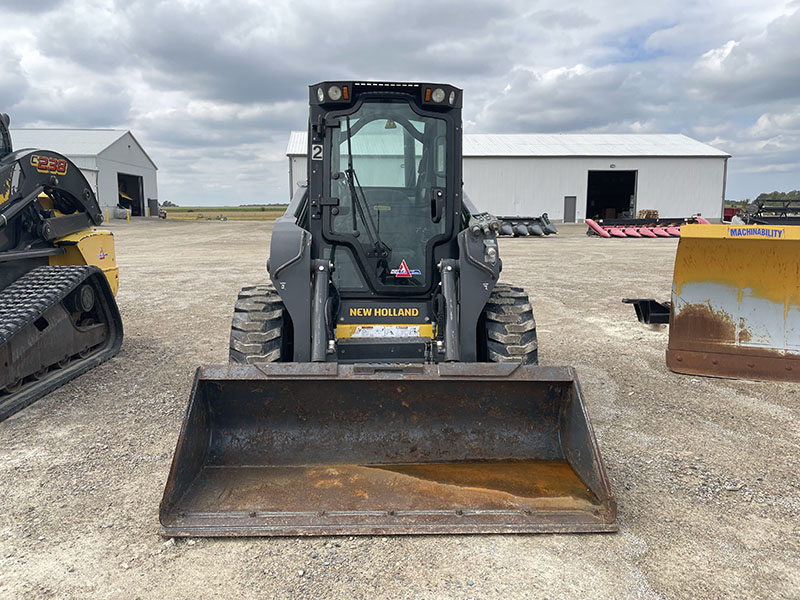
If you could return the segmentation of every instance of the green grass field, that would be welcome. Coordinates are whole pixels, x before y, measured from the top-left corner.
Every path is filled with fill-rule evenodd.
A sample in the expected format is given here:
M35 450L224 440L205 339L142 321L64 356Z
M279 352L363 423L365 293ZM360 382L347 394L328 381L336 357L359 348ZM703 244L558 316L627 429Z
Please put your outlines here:
M286 205L271 205L269 206L233 206L211 207L202 206L176 207L164 207L168 219L189 221L204 220L225 220L252 221L267 221L274 220L283 215Z

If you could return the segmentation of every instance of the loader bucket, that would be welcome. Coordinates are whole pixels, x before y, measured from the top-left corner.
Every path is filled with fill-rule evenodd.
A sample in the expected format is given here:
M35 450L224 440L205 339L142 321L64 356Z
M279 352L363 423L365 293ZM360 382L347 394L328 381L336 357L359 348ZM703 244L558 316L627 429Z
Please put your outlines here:
M338 365L334 363L273 363L269 364L211 366L198 369L160 509L161 533L170 536L207 536L571 532L616 532L616 507L573 369L486 363L450 363L435 365Z
M684 225L681 230L674 271L667 364L670 369L679 373L766 380L800 381L800 226L730 225Z

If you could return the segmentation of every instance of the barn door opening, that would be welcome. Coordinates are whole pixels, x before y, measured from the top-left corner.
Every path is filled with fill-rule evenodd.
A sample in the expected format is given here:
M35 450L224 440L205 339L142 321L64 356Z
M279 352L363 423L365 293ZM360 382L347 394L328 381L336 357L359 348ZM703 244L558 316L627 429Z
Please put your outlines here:
M633 170L628 171L622 170L609 170L607 171L588 171L588 178L586 217L594 219L599 219L635 216L636 198L636 185L637 171Z
M118 205L131 211L131 216L143 216L145 212L143 193L143 180L141 176L118 173Z

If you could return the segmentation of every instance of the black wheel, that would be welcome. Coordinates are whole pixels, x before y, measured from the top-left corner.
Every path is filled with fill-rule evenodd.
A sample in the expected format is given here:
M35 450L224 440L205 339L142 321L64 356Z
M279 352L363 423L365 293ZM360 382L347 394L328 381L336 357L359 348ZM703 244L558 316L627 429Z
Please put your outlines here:
M5 392L10 394L18 391L22 388L23 380L21 378L7 385L3 390Z
M95 293L91 286L92 285L83 285L72 294L70 303L73 311L77 313L87 313L91 311L95 304Z
M240 292L235 306L231 329L229 357L230 362L248 364L260 362L286 362L292 360L291 343L291 324L280 297L271 284L245 287Z
M519 362L530 365L538 364L538 344L534 316L527 292L522 288L499 282L493 290L483 312L481 320L484 334L484 345L479 345L483 359L488 362Z

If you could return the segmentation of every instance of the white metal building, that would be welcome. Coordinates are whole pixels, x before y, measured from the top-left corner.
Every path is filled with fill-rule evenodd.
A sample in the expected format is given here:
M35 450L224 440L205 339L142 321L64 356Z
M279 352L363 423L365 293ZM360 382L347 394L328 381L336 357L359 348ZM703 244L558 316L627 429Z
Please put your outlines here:
M104 212L108 208L109 216L114 216L114 207L119 206L130 209L132 216L148 216L151 206L157 206L157 167L130 131L99 129L11 129L12 141L15 149L34 148L51 150L63 154L77 165L92 187Z
M724 198L729 154L681 134L465 134L463 142L463 174L465 191L479 208L500 216L538 216L545 212L555 221L572 222L594 217L607 218L634 215L641 209L656 209L661 217L682 217L700 213L708 218L721 218ZM290 196L298 181L306 179L307 133L294 130L288 144Z

